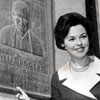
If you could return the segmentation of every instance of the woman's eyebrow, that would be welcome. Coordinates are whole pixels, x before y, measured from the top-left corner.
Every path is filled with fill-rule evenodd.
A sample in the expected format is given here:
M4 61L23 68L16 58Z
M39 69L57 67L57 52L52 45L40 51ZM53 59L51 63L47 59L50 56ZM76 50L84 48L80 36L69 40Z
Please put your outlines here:
M84 32L80 35L82 36L83 35L88 35Z
M70 36L66 37L66 39L70 39L75 37L73 36Z

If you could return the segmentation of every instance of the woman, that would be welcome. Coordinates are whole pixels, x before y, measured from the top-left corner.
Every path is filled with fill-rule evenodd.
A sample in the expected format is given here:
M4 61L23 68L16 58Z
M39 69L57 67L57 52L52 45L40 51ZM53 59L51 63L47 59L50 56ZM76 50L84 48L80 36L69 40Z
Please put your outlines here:
M56 72L53 74L51 84L51 100L100 100L100 61L97 57L93 56L89 56L89 51L91 47L91 42L90 44L91 38L91 33L92 33L90 25L87 19L81 15L77 13L69 13L60 17L55 28L55 34L56 44L58 48L65 50L69 53L71 60L69 61Z
M57 47L60 49L66 50L69 54L71 59L63 66L57 71L53 74L51 84L51 100L100 100L100 65L100 61L97 57L88 55L91 47L91 42L90 44L91 38L91 33L92 33L90 25L87 19L81 15L77 13L69 13L64 15L59 18L57 24L55 28L55 38ZM27 100L29 99L24 99Z

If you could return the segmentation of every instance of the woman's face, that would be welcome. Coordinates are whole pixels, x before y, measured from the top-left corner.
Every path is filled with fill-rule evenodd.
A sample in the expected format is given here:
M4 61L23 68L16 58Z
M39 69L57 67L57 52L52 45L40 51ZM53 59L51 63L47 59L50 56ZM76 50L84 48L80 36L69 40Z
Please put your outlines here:
M77 24L79 25L73 26L71 27L68 34L65 38L64 40L65 48L65 50L66 48L69 54L70 54L71 58L76 58L74 59L79 58L79 59L85 57L86 56L89 49L89 41L86 30L81 24Z

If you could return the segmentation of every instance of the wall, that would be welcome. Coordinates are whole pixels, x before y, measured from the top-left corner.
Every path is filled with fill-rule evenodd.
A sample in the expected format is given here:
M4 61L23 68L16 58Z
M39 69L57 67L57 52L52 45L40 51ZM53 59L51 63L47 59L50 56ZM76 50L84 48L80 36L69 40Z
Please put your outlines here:
M83 15L86 16L85 7L85 0L55 0L55 24L56 22L60 15L61 16L63 14L70 12L78 12ZM55 58L56 66L56 70L62 66L64 64L70 59L70 57L66 51L64 51L60 50L55 47Z

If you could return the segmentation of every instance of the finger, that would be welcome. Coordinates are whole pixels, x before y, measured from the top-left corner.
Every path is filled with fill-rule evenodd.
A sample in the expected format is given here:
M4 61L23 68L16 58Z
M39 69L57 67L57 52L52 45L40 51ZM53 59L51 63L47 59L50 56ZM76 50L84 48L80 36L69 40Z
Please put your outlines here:
M21 94L19 93L15 96L18 98L19 98Z
M19 100L26 100L24 99L29 100L29 97L25 95L21 95L19 92L16 96L18 99Z
M23 94L25 94L24 90L21 88L19 87L15 87Z
M20 95L18 98L18 99L22 100L26 100L24 99L28 100L27 99L24 95Z
M19 99L17 100L22 100L20 98L21 94L19 93L15 96Z

